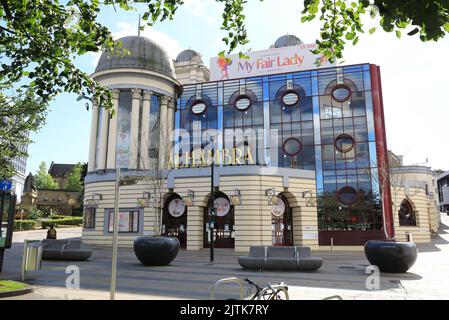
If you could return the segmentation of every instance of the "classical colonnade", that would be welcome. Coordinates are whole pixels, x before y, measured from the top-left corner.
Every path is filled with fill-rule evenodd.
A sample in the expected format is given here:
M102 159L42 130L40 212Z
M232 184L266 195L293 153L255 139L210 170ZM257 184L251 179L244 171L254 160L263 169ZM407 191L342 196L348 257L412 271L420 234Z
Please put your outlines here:
M113 106L116 114L111 118L111 113L104 108L94 103L92 107L91 130L89 155L88 172L100 170L116 169L116 163L117 131L118 120L120 89L112 89ZM137 89L131 89L132 98L131 111L128 169L147 169L146 164L149 164L150 128L150 114L152 91ZM166 148L170 145L167 143L174 126L174 103L171 97L164 95L160 95L159 134L159 163L161 167L166 161ZM140 127L140 140L139 137L139 125Z

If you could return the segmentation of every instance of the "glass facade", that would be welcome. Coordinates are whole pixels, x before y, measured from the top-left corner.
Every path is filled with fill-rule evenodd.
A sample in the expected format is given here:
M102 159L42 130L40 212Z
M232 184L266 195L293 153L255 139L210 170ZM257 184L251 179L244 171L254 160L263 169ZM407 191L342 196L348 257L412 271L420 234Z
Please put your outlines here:
M130 155L130 140L132 101L132 94L130 90L120 90L117 118L117 129L116 152L116 167L123 168L128 168ZM150 137L149 144L149 151L150 161L154 161L158 157L157 152L159 145L159 129L160 107L160 97L156 95L152 95L150 104L149 125L149 133ZM138 141L138 145L136 146L140 151L141 139L141 129L139 124ZM143 100L141 96L140 110L142 111ZM99 132L101 132L101 121L99 120ZM99 118L101 118L101 112L103 112L103 108L100 108L100 114ZM97 143L97 150L99 147Z
M376 154L373 107L371 88L370 64L358 65L223 81L184 86L183 95L177 100L176 127L186 134L176 141L175 148L180 156L185 152L195 150L197 145L203 147L210 141L209 130L214 128L219 134L216 144L218 150L234 148L250 148L255 161L251 163L245 162L240 164L316 170L318 221L320 231L381 230L382 224L381 199L375 183L377 162ZM243 132L243 139L226 135L229 130ZM200 113L191 107L203 102L207 107Z
M130 147L130 136L131 122L132 100L132 96L131 91L126 91L122 90L124 91L120 91L119 100L119 104L117 118L116 158L116 168L126 168L128 167Z

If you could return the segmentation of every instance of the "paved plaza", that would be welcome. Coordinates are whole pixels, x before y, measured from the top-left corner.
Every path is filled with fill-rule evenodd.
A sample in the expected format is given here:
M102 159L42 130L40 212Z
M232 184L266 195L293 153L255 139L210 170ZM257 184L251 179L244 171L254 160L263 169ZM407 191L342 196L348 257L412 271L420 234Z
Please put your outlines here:
M416 263L406 274L380 274L379 289L370 291L366 287L366 268L369 264L362 252L327 252L321 251L312 253L324 259L323 267L317 272L273 272L245 271L238 265L235 253L231 250L215 249L215 263L209 264L209 250L191 251L182 250L170 266L160 267L145 267L136 259L132 249L119 249L117 291L117 299L209 299L212 286L217 280L227 277L248 278L259 284L274 283L282 281L289 284L290 299L321 299L327 296L339 295L345 299L449 299L449 217L442 214L442 222L439 234L434 237L431 244L419 245L420 252ZM111 247L94 247L94 253L90 260L85 262L42 261L42 270L30 273L27 282L35 287L34 293L9 299L108 299L111 268ZM14 236L14 247L7 251L2 278L19 280L23 245L23 239L44 239L46 230L39 231L17 232ZM72 264L78 266L80 271L80 290L66 289L66 267ZM237 286L229 285L219 288L217 298L238 298ZM81 228L58 229L58 238L80 238Z

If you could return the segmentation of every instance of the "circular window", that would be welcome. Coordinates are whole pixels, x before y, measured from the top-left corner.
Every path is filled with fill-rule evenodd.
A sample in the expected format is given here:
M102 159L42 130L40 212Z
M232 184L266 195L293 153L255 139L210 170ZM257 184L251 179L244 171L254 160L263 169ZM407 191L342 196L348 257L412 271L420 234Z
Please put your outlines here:
M344 102L350 98L352 93L350 88L346 85L342 84L338 85L336 85L332 90L331 94L334 100L335 100L338 102Z
M297 93L293 92L288 92L282 97L282 101L284 105L288 106L292 106L296 104L299 100L299 97Z
M206 109L206 104L202 101L201 100L196 102L192 105L191 110L193 114L198 115L202 114Z
M214 207L216 211L216 215L220 217L226 216L229 213L230 209L230 203L227 199L223 197L219 197L214 200Z
M171 200L168 206L168 211L173 217L177 218L183 215L185 211L185 207L186 209L184 202L180 199L175 199Z
M358 197L358 193L357 192L353 187L349 186L345 186L340 189L339 189L337 193L337 197L340 202L345 205L351 205L357 202Z
M335 147L338 151L342 153L346 153L352 150L354 146L355 143L353 138L350 135L346 134L341 134L336 138L334 143Z
M291 156L295 156L296 155L300 152L301 148L301 144L298 139L294 138L289 138L284 142L283 147L283 149L285 153Z
M244 111L248 109L251 105L251 100L246 96L241 96L241 97L237 99L234 105L239 111Z
M280 197L279 200L276 204L272 206L271 211L272 215L273 215L276 217L281 217L285 212L286 206L284 202Z

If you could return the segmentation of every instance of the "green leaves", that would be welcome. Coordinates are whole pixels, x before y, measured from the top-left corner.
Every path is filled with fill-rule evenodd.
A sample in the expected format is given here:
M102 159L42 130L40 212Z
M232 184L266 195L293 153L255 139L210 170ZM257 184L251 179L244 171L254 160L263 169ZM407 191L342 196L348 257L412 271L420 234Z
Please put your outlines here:
M36 98L33 92L29 90L25 92L22 88L8 95L0 92L0 178L8 178L15 174L15 170L12 164L14 158L27 155L26 149L22 147L32 142L29 137L28 132L39 130L45 122L47 106L40 98ZM1 86L2 90L10 92L11 87Z
M440 1L436 0L418 1L376 0L373 5L369 0L350 1L346 0L305 0L301 18L301 23L314 20L317 12L321 12L319 18L321 25L320 39L316 42L318 46L317 53L322 53L332 61L342 56L346 41L351 41L354 46L359 40L358 33L364 33L364 15L368 10L371 18L379 17L378 26L373 26L368 30L368 34L373 34L379 25L385 32L394 32L397 37L401 38L402 34L401 30L411 26L415 27L406 34L412 36L419 33L421 41L437 40L449 34L449 1Z
M34 175L36 188L39 189L59 189L60 187L56 181L53 178L47 171L47 167L46 163L42 161L39 166L39 168L38 172Z

